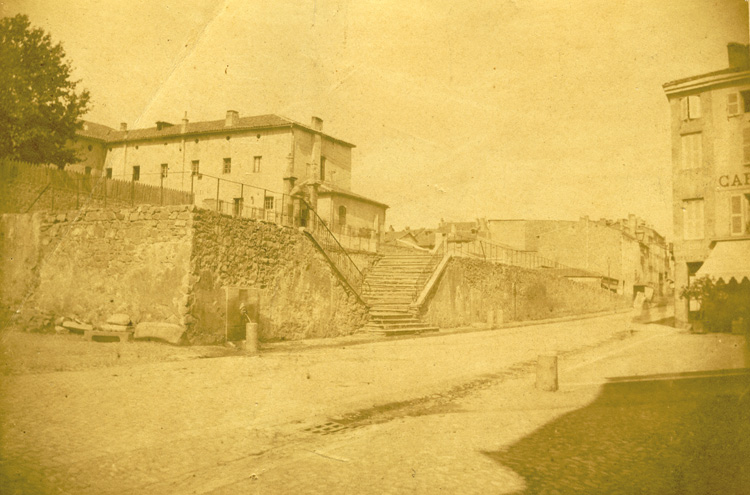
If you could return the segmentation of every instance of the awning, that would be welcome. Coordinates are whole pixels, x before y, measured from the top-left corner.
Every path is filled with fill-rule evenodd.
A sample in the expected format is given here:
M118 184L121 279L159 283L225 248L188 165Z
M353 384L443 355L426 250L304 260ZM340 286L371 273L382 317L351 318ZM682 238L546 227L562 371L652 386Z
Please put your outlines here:
M716 279L720 279L727 283L734 278L737 282L741 282L745 278L750 279L750 240L744 239L742 240L736 240L718 241L710 253L708 257L696 274L697 277L709 276Z

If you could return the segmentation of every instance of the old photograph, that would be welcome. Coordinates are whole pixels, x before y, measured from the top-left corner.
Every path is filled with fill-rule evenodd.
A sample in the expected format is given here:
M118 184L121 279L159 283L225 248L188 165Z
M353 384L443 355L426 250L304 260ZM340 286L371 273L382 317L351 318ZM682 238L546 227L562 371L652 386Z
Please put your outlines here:
M750 4L745 0L477 0L473 2L372 0L0 0L0 494L597 494L750 495Z

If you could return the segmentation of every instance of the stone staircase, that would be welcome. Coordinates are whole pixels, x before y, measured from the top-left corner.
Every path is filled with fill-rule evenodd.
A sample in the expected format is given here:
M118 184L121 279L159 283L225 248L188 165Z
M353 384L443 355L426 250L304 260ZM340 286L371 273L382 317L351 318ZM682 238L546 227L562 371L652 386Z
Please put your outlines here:
M410 334L437 331L438 327L432 327L421 322L418 316L418 309L411 306L418 297L430 275L434 272L440 258L427 253L393 254L382 257L365 277L363 297L370 307L370 318L365 328L370 331L389 335Z

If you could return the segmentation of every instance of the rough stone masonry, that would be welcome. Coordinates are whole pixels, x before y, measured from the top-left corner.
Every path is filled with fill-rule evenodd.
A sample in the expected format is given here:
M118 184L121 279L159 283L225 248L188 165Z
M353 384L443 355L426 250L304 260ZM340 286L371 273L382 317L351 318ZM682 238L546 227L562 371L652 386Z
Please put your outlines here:
M366 319L366 308L344 287L312 244L298 230L260 221L233 218L188 206L142 206L131 209L102 209L51 214L2 215L0 246L4 254L0 267L3 306L14 308L19 307L98 324L117 312L129 315L134 323L154 321L178 324L184 326L186 341L192 343L217 343L224 340L225 286L238 286L260 289L260 339L296 339L347 334L362 326Z

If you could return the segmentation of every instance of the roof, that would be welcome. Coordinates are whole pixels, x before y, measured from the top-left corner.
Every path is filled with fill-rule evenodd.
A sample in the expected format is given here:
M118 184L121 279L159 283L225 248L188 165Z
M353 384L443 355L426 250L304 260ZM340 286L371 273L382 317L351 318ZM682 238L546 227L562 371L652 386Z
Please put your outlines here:
M692 91L710 86L714 86L722 84L736 84L740 81L750 78L750 68L746 67L733 67L720 70L671 81L663 84L662 86L665 93L668 97L680 93Z
M273 114L255 116L241 117L235 125L226 126L226 119L188 123L184 133L181 124L170 125L169 123L160 122L164 124L161 128L155 127L133 129L124 131L112 129L99 124L87 123L111 130L103 140L114 143L168 138L189 135L198 135L220 133L231 133L256 129L285 128L291 128L296 127L312 133L319 134L348 147L355 147L355 145L334 137L290 119Z
M102 141L106 141L117 132L114 128L88 121L82 121L82 128L76 131L76 136Z
M738 282L742 282L744 278L750 279L750 239L718 241L701 267L695 275L699 277L707 276L728 282L734 279Z
M427 247L432 248L435 244L435 230L424 228L419 228L419 229L385 232L385 242L393 242L401 240L405 240L406 237L411 237L417 246L425 248Z
M324 196L342 196L369 203L386 208L390 208L387 204L377 201L328 183L322 183L318 190L318 194Z

